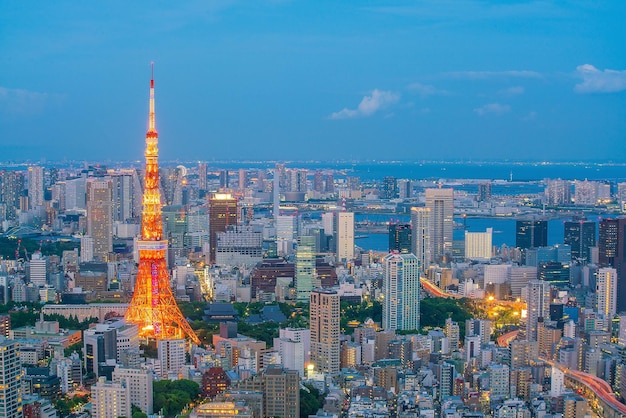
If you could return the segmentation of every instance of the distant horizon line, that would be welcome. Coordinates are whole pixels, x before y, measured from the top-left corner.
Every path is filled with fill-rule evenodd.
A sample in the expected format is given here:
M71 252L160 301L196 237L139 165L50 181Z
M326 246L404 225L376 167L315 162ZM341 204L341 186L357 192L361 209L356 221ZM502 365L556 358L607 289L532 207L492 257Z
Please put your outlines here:
M429 164L472 165L527 165L544 166L557 165L565 166L582 165L605 166L626 166L626 161L593 159L587 160L543 160L521 159L510 160L494 159L473 159L469 160L463 159L250 159L246 158L238 159L219 159L203 160L178 158L180 159L160 159L160 164L198 164L202 163L211 164L226 164L230 163L243 164L268 165L298 163L303 164L373 164L396 165L408 164L412 165ZM106 165L111 164L145 164L145 160L134 159L130 160L121 159L117 160L108 159L100 160L78 159L63 159L39 160L25 159L21 160L13 159L6 161L0 161L0 168L37 165L74 164Z

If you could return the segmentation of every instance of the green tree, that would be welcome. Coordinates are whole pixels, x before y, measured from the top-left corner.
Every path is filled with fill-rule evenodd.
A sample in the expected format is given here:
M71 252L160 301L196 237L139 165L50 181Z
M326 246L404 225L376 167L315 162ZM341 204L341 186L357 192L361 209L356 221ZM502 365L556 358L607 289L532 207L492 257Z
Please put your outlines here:
M317 412L323 405L324 400L324 396L320 393L318 389L313 386L309 384L305 384L303 388L300 389L300 417L306 417L317 414Z
M198 398L199 392L199 385L193 381L182 379L176 381L162 380L154 383L153 388L153 405L155 411L163 411L164 416L174 416L181 412L186 405Z

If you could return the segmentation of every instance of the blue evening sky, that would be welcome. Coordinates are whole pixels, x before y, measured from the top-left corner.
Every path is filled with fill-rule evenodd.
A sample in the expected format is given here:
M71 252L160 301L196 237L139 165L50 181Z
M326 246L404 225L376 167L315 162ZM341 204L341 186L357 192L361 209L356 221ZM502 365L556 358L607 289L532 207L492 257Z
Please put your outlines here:
M486 0L320 1L119 1L9 0L0 2L0 161L32 159L142 160L147 116L150 62L155 61L157 122L162 160L264 159L431 159L626 160L626 1L490 1Z

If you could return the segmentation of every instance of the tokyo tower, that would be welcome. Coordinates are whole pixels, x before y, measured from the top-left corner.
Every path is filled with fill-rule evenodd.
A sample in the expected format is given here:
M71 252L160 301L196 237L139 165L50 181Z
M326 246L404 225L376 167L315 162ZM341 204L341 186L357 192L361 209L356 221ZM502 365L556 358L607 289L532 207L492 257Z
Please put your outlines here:
M154 78L153 71L150 83L149 124L146 136L146 147L145 154L146 160L142 220L141 239L137 241L139 256L139 264L134 293L129 307L125 315L126 321L138 325L140 337L159 340L180 339L186 336L198 345L200 341L184 317L176 302L171 289L169 275L167 270L165 257L168 246L168 241L163 239L161 196L159 191L158 138L155 121Z

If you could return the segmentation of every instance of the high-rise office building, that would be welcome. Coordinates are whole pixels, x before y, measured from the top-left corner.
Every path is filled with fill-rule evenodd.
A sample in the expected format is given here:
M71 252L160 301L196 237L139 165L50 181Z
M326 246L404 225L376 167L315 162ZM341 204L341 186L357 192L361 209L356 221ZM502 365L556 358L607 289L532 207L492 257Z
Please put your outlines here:
M335 223L334 227L336 239L335 238L336 246L336 257L338 262L348 262L354 258L354 212L335 212Z
M425 207L411 207L412 245L412 253L418 258L421 271L425 271L430 265L431 256L430 253L430 209Z
M210 257L210 262L214 264L216 259L217 237L217 232L225 232L228 226L233 225L237 225L238 220L237 207L237 200L233 198L230 194L216 193L209 199L209 205Z
M493 228L487 228L486 232L473 232L465 231L465 259L490 259L492 256L492 240Z
M397 178L388 176L383 179L381 194L381 199L394 199L398 197L398 193Z
M596 282L596 291L597 313L605 315L606 318L612 319L617 312L617 270L609 267L603 267L598 270Z
M599 226L598 255L599 265L612 267L616 269L617 273L617 312L626 311L626 216L614 219L601 219Z
M425 193L426 201L426 207L430 209L430 238L431 260L436 263L441 263L447 255L451 254L452 250L453 232L454 223L453 218L454 208L453 189L450 188L446 189L426 189Z
M198 186L199 190L204 191L206 191L208 187L207 177L208 173L208 165L205 163L199 163L198 166Z
M590 260L589 248L596 246L596 222L592 221L578 220L564 222L564 244L571 246L571 256L572 260L582 259L588 261Z
M129 389L131 404L137 407L146 414L152 414L153 410L153 376L150 370L138 368L128 368L117 366L112 374L112 381L118 383L125 382Z
M615 258L617 254L619 234L619 223L620 218L608 218L600 220L599 227L598 252L599 262L600 266L615 266Z
M396 251L402 253L410 253L411 251L412 239L411 224L401 223L389 223L389 252Z
M107 261L108 255L113 249L113 213L112 190L112 181L109 179L102 179L92 178L87 180L87 235L92 236L94 245L93 250L94 258L99 261Z
M48 258L42 255L41 251L36 251L32 256L30 262L29 274L31 283L38 287L42 287L47 284Z
M0 416L8 418L22 418L22 392L20 376L21 376L21 365L19 353L19 343L15 341L6 339L0 335Z
M384 298L383 303L382 326L384 330L418 330L420 317L419 289L420 283L419 262L416 256L410 253L406 254L391 253L384 257L383 266L383 290Z
M307 303L310 299L310 294L314 287L314 282L316 279L316 273L315 268L316 264L315 257L315 237L311 236L300 236L297 242L295 268L295 284L297 295L297 301Z
M550 283L542 280L532 280L528 283L527 290L527 298L526 302L527 306L526 331L526 336L529 341L537 341L538 330L537 329L539 318L545 319L549 319L549 312L551 296L551 290Z
M158 358L160 367L161 377L167 378L169 374L179 375L185 363L186 355L186 343L184 339L172 339L170 340L158 340L157 343Z
M299 397L300 389L300 384L299 373L294 370L287 370L277 365L269 365L263 373L265 382L265 391L266 401L265 410L266 416L271 417L299 418L300 414L300 401Z
M485 202L490 200L492 195L492 183L490 182L486 182L484 183L480 183L478 186L477 201L481 202Z
M43 167L35 166L30 166L28 169L28 190L29 206L31 209L43 205L44 199L44 171Z
M20 197L22 196L24 189L24 177L22 173L14 171L2 171L0 174L1 187L0 185L1 198L1 202L6 205L6 218L12 220L16 218L17 214L17 210L20 206Z
M91 393L92 407L91 416L95 418L106 418L131 417L131 407L130 388L126 381L118 382L107 382L105 377L100 377L99 381L91 387Z
M246 169L239 169L238 172L238 186L239 190L245 190L248 185L248 173Z
M516 247L519 248L524 249L540 247L546 247L548 244L547 236L548 232L548 223L544 220L516 220Z
M310 327L311 349L311 361L316 371L323 373L338 373L340 369L340 296L336 291L330 290L322 290L318 289L311 292L310 299Z
M133 212L134 204L133 200L134 196L133 189L133 178L131 173L117 173L111 177L112 185L112 201L113 207L112 211L113 215L113 222L123 222L133 217Z

